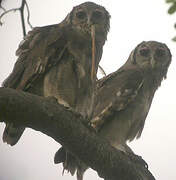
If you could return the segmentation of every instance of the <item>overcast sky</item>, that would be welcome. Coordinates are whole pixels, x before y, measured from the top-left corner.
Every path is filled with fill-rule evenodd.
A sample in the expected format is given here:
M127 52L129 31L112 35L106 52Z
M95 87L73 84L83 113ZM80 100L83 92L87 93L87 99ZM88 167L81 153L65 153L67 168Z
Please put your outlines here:
M111 15L111 29L108 36L108 40L105 46L101 65L107 73L117 70L126 60L132 50L142 41L154 40L166 43L171 50L173 56L173 60L168 73L168 78L162 84L155 96L148 116L146 122L142 136L139 140L133 141L130 145L136 154L141 155L147 162L151 171L158 180L176 180L176 174L175 166L176 158L176 92L176 44L170 40L176 33L173 27L176 15L170 16L167 13L168 6L166 5L164 0L128 0L124 1L102 0L94 0L93 2L104 5ZM0 180L53 180L64 179L70 180L74 178L69 175L61 176L62 169L60 165L54 165L53 157L60 145L52 139L41 133L30 129L27 129L20 140L18 144L13 147L4 144L0 138ZM1 84L11 71L16 60L15 52L22 37L22 31L18 12L4 16L4 24L0 29L0 82ZM31 11L31 22L33 26L41 26L58 23L71 11L72 7L86 1L76 0L65 0L61 1L55 0L37 0L28 0ZM94 171L88 171L85 176L85 180L100 180ZM7 2L3 4L7 9L11 7L18 7L17 1L6 0ZM0 137L2 137L2 133L5 125L0 123Z

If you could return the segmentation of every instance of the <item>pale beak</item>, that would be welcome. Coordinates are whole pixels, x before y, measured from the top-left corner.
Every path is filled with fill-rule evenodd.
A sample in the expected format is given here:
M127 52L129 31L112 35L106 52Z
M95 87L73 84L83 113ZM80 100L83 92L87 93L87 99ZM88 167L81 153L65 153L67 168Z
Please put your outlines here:
M91 18L92 17L88 17L87 22L87 24L91 26L93 24Z

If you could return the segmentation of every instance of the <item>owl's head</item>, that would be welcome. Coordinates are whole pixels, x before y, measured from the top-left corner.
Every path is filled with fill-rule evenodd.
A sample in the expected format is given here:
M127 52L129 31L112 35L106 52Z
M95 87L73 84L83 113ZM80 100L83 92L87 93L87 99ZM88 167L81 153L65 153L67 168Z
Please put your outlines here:
M85 2L73 8L73 9L66 19L68 23L72 25L73 28L80 32L87 34L91 34L91 26L93 25L95 26L95 30L96 32L106 36L109 30L110 26L110 15L106 9L102 6L99 5L92 2Z
M165 77L169 66L171 62L171 53L168 47L164 44L159 42L153 41L146 41L148 42L143 42L138 45L133 51L131 54L129 60L128 58L128 63L136 65L142 69L152 71L150 72L160 71L164 76Z

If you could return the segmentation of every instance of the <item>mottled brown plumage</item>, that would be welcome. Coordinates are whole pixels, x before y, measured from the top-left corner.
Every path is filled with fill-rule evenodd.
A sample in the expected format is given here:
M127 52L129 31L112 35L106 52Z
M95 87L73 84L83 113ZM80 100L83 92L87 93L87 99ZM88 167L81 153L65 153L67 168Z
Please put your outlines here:
M101 79L97 82L97 94L95 100L95 104L93 117L90 123L92 127L96 130L99 136L108 140L112 146L119 150L124 152L136 161L136 160L140 163L145 163L143 160L133 154L133 152L130 147L126 144L127 142L140 137L144 127L145 120L149 111L154 95L157 89L160 85L162 80L166 78L167 73L171 60L171 55L170 51L166 45L155 41L149 41L147 42L143 42L136 47L132 52L127 61L121 68L105 77ZM87 168L85 164L77 160L72 156L70 156L71 162L77 163L79 166L80 172L84 173ZM59 150L64 153L63 149Z
M121 68L115 72L104 78L98 82L98 90L96 103L93 120L91 121L92 125L97 131L100 136L107 139L114 147L125 152L129 152L131 151L126 144L127 141L131 141L135 138L139 138L140 137L144 127L145 120L149 111L154 95L158 87L160 86L163 79L166 78L167 73L171 60L171 53L166 45L155 41L149 41L147 42L143 42L136 47L125 64Z
M91 2L86 2L74 8L60 24L58 24L42 27L36 27L25 36L23 41L20 44L16 52L18 58L13 70L9 77L4 81L3 86L25 91L42 96L53 96L57 99L59 103L69 107L82 114L87 119L91 118L94 92L95 78L91 80L92 49L91 27L94 26L95 32L95 71L97 72L98 67L102 54L104 44L107 38L107 34L109 30L109 22L110 16L104 7ZM18 125L12 124L7 124L3 136L3 141L11 145L16 144L26 127L18 127ZM56 156L56 162L60 162L59 157ZM70 170L66 165L64 165L66 169ZM75 170L71 172L73 174Z

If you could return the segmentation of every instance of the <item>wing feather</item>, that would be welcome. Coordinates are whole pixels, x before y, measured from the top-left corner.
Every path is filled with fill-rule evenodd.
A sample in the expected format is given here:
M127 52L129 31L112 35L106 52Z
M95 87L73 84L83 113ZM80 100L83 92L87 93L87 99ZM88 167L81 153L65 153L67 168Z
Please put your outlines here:
M116 112L124 110L126 107L134 101L139 91L143 84L143 74L139 69L132 66L133 67L130 67L122 68L115 72L100 80L99 80L98 84L98 88L96 101L95 106L94 117L91 121L91 125L96 129L98 130L108 121L112 119L111 116Z
M27 91L31 84L38 79L43 75L53 66L60 61L63 54L66 48L67 44L67 40L64 34L66 28L68 30L69 27L66 27L61 24L51 25L52 26L37 27L35 28L31 31L25 36L23 41L20 43L18 48L16 52L16 54L18 57L13 70L9 77L4 81L3 86Z

